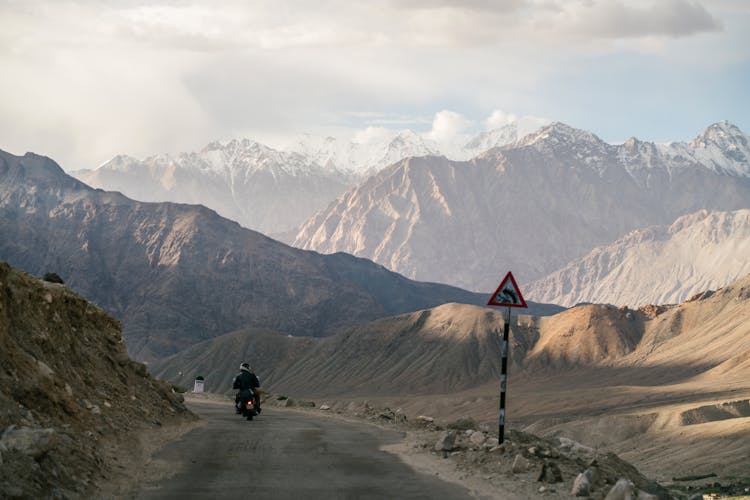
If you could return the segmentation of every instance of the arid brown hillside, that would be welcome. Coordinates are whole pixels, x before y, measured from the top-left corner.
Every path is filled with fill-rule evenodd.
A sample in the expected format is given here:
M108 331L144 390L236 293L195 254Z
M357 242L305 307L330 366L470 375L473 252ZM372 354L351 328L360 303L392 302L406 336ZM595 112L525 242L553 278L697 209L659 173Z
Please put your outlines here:
M131 361L125 350L118 322L62 285L44 282L0 262L0 419L0 498L91 498L98 487L112 479L117 470L108 450L116 442L126 440L134 432L192 418L170 386L148 376L144 365Z
M322 336L333 333L343 326L450 302L481 303L486 297L448 286L411 281L369 261L344 254L324 255L292 248L221 217L206 207L168 203L139 203L118 194L93 189L65 174L51 159L31 154L19 157L0 151L0 258L37 276L50 271L60 274L69 286L123 322L123 332L130 353L139 359L153 359L171 354L202 340L247 327L268 328L295 335Z
M599 449L612 450L651 474L667 479L672 475L745 472L750 445L750 276L720 290L701 294L678 306L649 306L638 310L586 304L543 319L520 315L512 324L508 407L510 425L541 433L567 436ZM255 364L267 390L299 398L329 401L367 398L411 415L428 414L448 420L468 415L479 421L494 422L497 417L502 324L502 311L460 304L447 304L439 307L379 320L318 341L294 355L269 360L263 351L237 345L234 349ZM179 370L207 371L213 367L201 363L225 338L201 345L205 357L179 355L150 367L158 376L188 384L190 379L176 377ZM282 347L289 339L277 334L275 344ZM228 370L233 373L240 357L234 357Z
M309 396L334 395L384 395L441 392L472 387L499 377L503 322L502 313L488 308L451 303L436 308L409 313L354 327L334 336L316 340L292 338L273 332L241 331L202 343L169 358L153 363L149 368L157 377L188 385L196 375L211 374L218 383L219 392L229 389L229 383L243 360L251 362L268 390ZM533 333L513 334L512 343L513 368L518 366L535 340Z
M171 380L183 386L192 388L195 379L199 376L204 377L205 392L223 393L230 391L234 377L239 373L240 364L248 361L261 380L263 386L273 386L273 381L283 376L285 372L325 339L306 337L294 337L271 330L249 328L237 331L198 343L179 353L149 364L149 370L156 376L165 380Z
M543 371L554 371L561 368L573 366L590 366L607 362L612 363L635 350L643 334L644 326L644 318L642 314L625 308L620 309L605 305L582 305L548 318L541 318L537 320L540 336L539 340L530 351L524 364L527 369L533 368Z

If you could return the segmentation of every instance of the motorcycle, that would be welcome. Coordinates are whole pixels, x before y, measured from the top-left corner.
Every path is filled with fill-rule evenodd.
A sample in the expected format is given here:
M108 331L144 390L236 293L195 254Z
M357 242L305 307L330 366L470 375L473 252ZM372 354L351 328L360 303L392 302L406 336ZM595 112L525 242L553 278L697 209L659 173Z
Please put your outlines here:
M236 412L244 417L248 420L253 420L253 417L259 415L259 408L254 399L251 391L244 391L236 397Z

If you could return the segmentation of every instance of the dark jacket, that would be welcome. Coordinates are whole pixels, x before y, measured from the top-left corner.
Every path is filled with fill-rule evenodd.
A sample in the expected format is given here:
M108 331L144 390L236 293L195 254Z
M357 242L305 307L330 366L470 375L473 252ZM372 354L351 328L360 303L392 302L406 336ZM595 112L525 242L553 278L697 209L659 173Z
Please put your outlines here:
M253 390L260 387L260 382L255 374L244 370L242 370L235 378L233 384L233 388L238 390L243 391L250 389Z

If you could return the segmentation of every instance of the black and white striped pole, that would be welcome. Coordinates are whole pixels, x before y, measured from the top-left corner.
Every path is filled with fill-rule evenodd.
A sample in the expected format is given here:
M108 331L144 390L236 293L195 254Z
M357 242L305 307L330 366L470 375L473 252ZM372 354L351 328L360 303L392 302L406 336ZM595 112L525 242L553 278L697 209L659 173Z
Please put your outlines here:
M510 319L511 310L509 306L507 309L507 315L504 322L503 339L501 355L501 371L500 392L499 415L498 438L498 443L503 445L504 439L505 417L507 382L507 366L509 341Z
M507 372L509 348L509 339L511 316L511 307L527 307L526 303L511 272L508 272L498 288L489 300L488 305L507 307L507 314L504 319L503 339L501 353L501 371L499 412L498 429L498 443L503 445L506 416Z

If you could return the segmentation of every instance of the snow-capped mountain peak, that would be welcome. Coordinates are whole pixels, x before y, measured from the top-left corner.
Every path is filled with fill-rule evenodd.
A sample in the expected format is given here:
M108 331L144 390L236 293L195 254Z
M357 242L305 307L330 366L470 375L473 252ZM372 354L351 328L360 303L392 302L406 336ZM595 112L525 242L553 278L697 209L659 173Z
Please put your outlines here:
M691 144L699 154L703 154L706 157L714 156L719 154L733 163L746 165L750 159L750 142L738 127L726 121L722 121L711 125L699 136L693 140ZM747 169L741 169L745 175L750 174Z
M589 144L598 146L607 144L594 134L590 132L572 127L561 122L554 122L549 125L545 126L521 139L518 145L525 146L529 146L542 144L551 146Z
M138 163L137 159L131 156L123 154L121 154L114 157L100 166L101 167L107 166L110 170L121 172L126 172L130 171L133 167L133 165Z
M750 177L750 139L736 126L726 121L722 121L711 125L702 133L689 143L676 142L663 146L659 149L677 165L690 165L698 164L722 174L745 177Z
M747 145L748 139L737 126L725 120L713 124L706 128L702 134L692 141L693 147L707 147L710 145L715 145L724 148L730 148L735 147L738 143Z
M518 124L514 122L502 127L480 133L465 144L463 148L466 152L471 152L471 156L475 156L494 148L509 145L515 143L518 139Z

